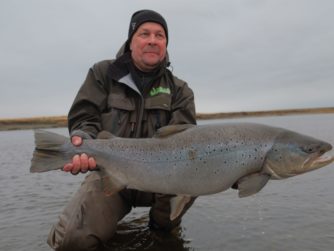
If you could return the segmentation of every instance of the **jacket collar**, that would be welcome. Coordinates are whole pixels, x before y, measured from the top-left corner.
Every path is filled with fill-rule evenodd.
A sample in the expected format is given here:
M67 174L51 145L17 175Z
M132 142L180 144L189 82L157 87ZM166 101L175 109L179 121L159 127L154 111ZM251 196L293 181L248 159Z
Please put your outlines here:
M132 62L131 53L130 51L126 51L127 45L126 47L126 43L124 43L119 50L116 56L116 60L109 66L108 76L112 79L116 81L121 82L140 93L136 85L132 76L131 75L131 69L134 67ZM167 62L169 62L169 57L167 52L165 60L163 61L159 71L157 75L162 76L164 72L165 72L168 65Z

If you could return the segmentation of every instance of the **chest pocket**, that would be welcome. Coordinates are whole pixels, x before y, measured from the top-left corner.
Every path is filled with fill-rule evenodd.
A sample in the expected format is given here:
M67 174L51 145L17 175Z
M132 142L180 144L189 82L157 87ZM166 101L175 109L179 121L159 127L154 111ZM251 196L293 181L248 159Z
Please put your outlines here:
M145 108L144 119L143 123L145 124L143 130L144 128L144 133L148 136L152 136L158 128L159 128L168 124L170 119L171 107L171 95L169 94L160 94L155 96L146 98L145 101Z
M122 137L129 137L130 133L130 124L135 121L135 106L134 101L118 93L111 93L108 98L107 109L105 113L102 113L101 117L103 129L109 131L115 135Z

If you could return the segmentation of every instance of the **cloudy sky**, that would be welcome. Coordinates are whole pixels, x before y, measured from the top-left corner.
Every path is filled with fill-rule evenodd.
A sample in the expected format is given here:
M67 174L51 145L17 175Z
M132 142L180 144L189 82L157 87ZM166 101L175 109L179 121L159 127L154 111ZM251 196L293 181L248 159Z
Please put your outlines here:
M130 16L134 11L146 8L156 10L164 16L168 23L170 40L168 47L174 74L187 81L194 91L198 112L224 112L334 106L334 0L171 0L165 1L147 0L11 0L0 2L0 118L62 115L66 114L90 66L101 60L113 58L121 45L126 40Z

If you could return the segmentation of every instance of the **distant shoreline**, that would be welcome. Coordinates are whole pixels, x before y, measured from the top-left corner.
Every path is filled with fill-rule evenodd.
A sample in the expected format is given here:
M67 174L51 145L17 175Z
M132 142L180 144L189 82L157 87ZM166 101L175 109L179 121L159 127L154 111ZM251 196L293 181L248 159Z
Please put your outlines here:
M293 115L304 114L319 114L334 113L334 107L327 107L323 108L317 108L295 109L278 110L262 111L245 111L239 112L205 113L198 113L196 116L198 120L221 119L225 119L247 117L277 116ZM67 116L44 116L42 117L21 118L7 119L0 119L0 131L13 130L22 130L42 128L50 128L67 127Z

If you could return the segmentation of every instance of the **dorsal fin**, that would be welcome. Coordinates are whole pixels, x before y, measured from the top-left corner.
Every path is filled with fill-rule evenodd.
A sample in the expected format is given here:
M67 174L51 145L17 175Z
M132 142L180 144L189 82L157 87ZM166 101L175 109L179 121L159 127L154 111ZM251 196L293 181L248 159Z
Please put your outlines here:
M194 127L196 125L190 124L180 124L178 125L170 125L163 127L159 128L156 133L155 133L153 137L156 138L169 137L167 136L173 135L177 133L181 132L190 128Z
M104 131L99 132L97 136L97 139L109 139L117 137L115 136L111 133L108 131L102 130Z

